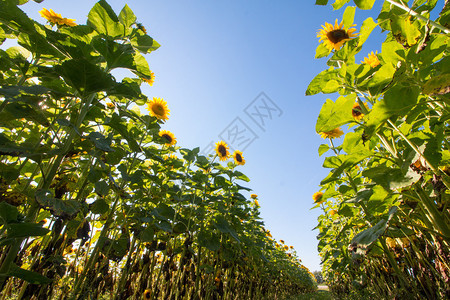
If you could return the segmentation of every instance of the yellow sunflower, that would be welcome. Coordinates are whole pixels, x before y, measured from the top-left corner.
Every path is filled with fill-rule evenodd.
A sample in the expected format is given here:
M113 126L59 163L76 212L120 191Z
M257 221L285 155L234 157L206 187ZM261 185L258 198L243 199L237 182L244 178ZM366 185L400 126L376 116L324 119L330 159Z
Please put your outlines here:
M167 104L163 99L154 97L151 101L147 103L147 109L150 113L150 115L155 117L159 119L160 120L164 121L168 120L168 116L170 115L170 111L168 108Z
M323 202L321 200L323 196L323 193L319 191L319 192L314 193L312 197L314 201L314 203L319 203Z
M331 51L331 50L335 49L336 51L340 49L343 44L348 41L357 36L356 32L355 34L356 29L351 27L356 25L351 25L348 30L345 29L342 22L338 24L337 18L334 27L332 24L326 23L322 25L323 29L320 29L317 34L317 37L320 37L319 41L325 43L326 47Z
M146 289L144 292L143 297L143 299L151 299L151 296L152 294L150 289Z
M242 152L238 150L235 150L233 154L233 156L234 160L237 165L245 165L245 160L242 155Z
M163 138L165 141L165 145L170 146L175 145L177 141L176 142L176 138L172 132L166 130L162 130L159 132L159 136Z
M340 128L336 128L332 130L327 132L322 132L320 133L321 137L325 139L328 138L337 138L343 135L344 133Z
M250 197L254 199L256 199L258 196L255 194L251 194Z
M151 86L153 86L155 77L154 73L151 71L150 70L151 76L151 78L149 79L142 79Z
M380 65L380 62L377 56L377 51L374 55L373 50L369 55L368 53L368 57L365 57L363 61L360 61L363 63L368 65L373 68L374 68L379 65Z
M71 26L76 26L75 19L62 18L61 14L55 13L52 9L48 10L44 8L39 12L42 17L48 20L51 25L56 25L54 24L62 25Z
M107 108L112 109L116 108L115 107L115 105L111 102L107 102L106 104Z
M224 161L227 160L230 154L228 150L229 148L227 144L223 141L220 141L216 143L215 148L216 152L220 159L220 161Z
M331 216L335 215L337 212L337 211L333 209L334 210L330 210L330 212L329 212Z
M260 205L257 199L256 200L255 198L254 203L256 207L260 207Z
M357 121L360 121L362 118L363 120L364 114L362 110L361 107L358 102L355 102L352 108L352 114L353 118ZM366 103L364 103L364 107L365 106L367 110L368 108L368 107Z

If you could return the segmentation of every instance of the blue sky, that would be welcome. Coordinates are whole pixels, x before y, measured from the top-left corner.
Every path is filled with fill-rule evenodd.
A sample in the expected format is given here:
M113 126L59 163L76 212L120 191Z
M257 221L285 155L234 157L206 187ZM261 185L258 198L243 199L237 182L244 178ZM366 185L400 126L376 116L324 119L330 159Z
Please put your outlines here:
M313 1L286 0L282 1L264 0L192 1L117 0L108 2L118 14L126 2L151 36L162 45L159 49L147 56L150 66L156 77L154 85L143 89L148 97L160 97L166 100L171 111L170 120L162 127L175 133L179 146L190 148L201 146L204 150L211 141L217 142L221 133L237 118L258 137L244 148L243 154L247 162L245 166L239 167L252 181L245 185L252 188L259 197L261 213L266 225L276 239L284 239L288 245L293 245L304 264L312 271L320 269L315 227L320 210L312 210L312 194L318 190L320 180L329 173L322 168L323 158L318 156L317 147L324 142L315 132L315 123L321 107L327 98L336 99L334 95L305 96L306 88L314 76L326 68L326 59L315 60L314 55L318 42L316 32L324 22L334 23L335 18L341 18L343 10L335 12L330 6L315 6ZM31 17L41 22L46 22L37 12L43 8L51 9L67 18L75 18L77 23L85 23L88 12L95 2L86 0L70 1L47 0L39 4L31 1L22 7ZM271 100L265 99L267 105L280 110L271 110L271 116L262 108L259 113L266 113L264 125L260 128L244 110L250 105L248 112L263 101L259 98L252 103L262 91ZM380 50L380 39L372 36L357 61L371 51ZM368 15L375 18L379 10L371 12L356 11L357 28ZM376 28L373 35L380 36L380 30Z

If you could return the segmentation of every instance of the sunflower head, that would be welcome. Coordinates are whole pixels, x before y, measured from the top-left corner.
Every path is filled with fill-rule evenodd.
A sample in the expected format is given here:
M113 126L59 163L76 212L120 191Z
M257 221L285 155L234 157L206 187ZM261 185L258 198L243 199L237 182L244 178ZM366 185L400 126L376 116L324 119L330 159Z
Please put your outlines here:
M151 299L152 294L150 289L146 289L144 292L143 297L143 299Z
M149 111L150 115L155 117L160 120L164 121L168 120L168 116L170 115L170 111L168 108L167 103L163 99L154 97L151 101L147 103L147 110Z
M349 29L345 29L342 22L338 24L337 18L334 26L332 24L326 23L322 25L323 29L320 29L317 34L317 37L319 37L319 41L325 43L326 47L331 51L331 50L335 49L336 51L340 49L343 44L348 41L357 36L356 32L355 34L356 28L350 28L356 25L351 25Z
M177 141L173 133L169 131L165 130L161 130L159 133L159 136L162 137L165 143L165 145L170 146L175 145Z
M152 78L148 79L142 79L151 86L153 86L155 77L154 73L151 71L150 70L151 75L150 77Z
M327 132L322 132L320 133L321 137L325 139L328 138L337 138L343 135L344 133L339 127Z
M380 65L380 62L377 56L377 51L374 55L373 50L369 55L368 53L368 57L365 57L363 61L360 61L363 63L368 65L372 68L374 68L379 65Z
M257 199L256 200L255 198L254 203L256 207L260 207L260 205Z
M353 118L357 121L359 121L364 118L364 114L359 103L357 102L355 102L352 108L352 114ZM366 103L364 103L365 108L368 110L368 107Z
M111 102L107 102L106 104L107 108L112 109L116 108L115 107L115 105Z
M230 154L228 150L229 148L227 144L223 141L220 141L216 143L215 148L217 156L220 158L220 161L224 161L227 160Z
M74 19L62 18L61 14L55 13L52 9L48 10L44 7L39 13L43 18L47 19L50 24L53 25L58 24L56 25L68 26L72 27L77 25L74 21L76 20Z
M233 154L233 156L234 160L237 165L245 165L245 160L242 155L242 152L238 150L235 150Z
M253 199L256 199L258 196L256 194L252 194L249 196Z
M329 214L330 212L330 216L332 216L336 214L337 212L337 211L333 209L334 210L330 210Z
M322 203L323 201L322 202L323 193L319 191L319 192L314 193L312 197L314 201L314 203Z

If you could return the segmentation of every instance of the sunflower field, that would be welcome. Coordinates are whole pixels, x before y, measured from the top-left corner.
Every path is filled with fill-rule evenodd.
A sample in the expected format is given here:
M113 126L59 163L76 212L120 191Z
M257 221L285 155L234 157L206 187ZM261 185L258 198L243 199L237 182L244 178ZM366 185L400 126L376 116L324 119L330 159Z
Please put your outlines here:
M188 149L177 146L176 136L163 126L170 115L169 104L161 98L149 98L141 92L141 85L153 84L155 77L144 56L158 49L159 45L148 33L127 5L117 14L105 0L98 1L90 11L85 26L46 8L39 12L48 23L44 25L29 18L20 8L28 0L0 0L0 104L0 299L283 299L291 295L314 291L317 287L314 277L301 262L292 246L274 240L260 218L258 196L243 185L250 180L240 169L245 163L244 154L239 151L229 154L229 147L221 140L216 145L216 156L199 155L199 148ZM117 79L122 69L130 76Z
M450 114L450 63L449 59L450 1L417 0L413 1L385 0L376 19L369 17L359 25L354 24L355 12L372 9L376 0L354 0L355 6L346 5L349 1L336 0L332 5L334 9L345 8L341 21L327 23L317 33L320 42L316 52L316 58L327 58L327 68L315 77L308 87L307 95L337 93L336 100L327 99L323 105L316 124L316 131L330 142L319 146L319 155L327 154L322 167L331 169L329 175L320 182L321 190L314 194L315 208L320 208L323 212L318 219L319 241L318 248L322 259L323 273L332 293L338 298L347 299L450 299L450 164L449 124ZM372 32L377 26L386 34L380 53L364 48L368 55L360 62L355 59ZM315 4L328 5L328 0L317 0Z

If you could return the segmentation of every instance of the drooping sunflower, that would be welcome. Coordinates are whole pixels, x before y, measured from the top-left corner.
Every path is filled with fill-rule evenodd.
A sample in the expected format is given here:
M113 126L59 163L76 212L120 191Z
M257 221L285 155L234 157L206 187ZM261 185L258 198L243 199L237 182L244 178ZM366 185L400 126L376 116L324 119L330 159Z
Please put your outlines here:
M360 61L363 63L368 65L373 68L374 68L379 65L380 65L380 62L377 56L377 51L374 55L373 50L369 55L368 53L368 57L365 57L363 61Z
M237 165L245 165L245 160L242 155L242 152L238 150L235 150L233 154L233 156L234 160Z
M151 76L151 78L149 79L142 79L151 86L153 86L155 77L154 73L151 71L150 70Z
M74 22L75 20L76 19L72 19L64 18L59 14L53 11L52 9L48 10L44 8L39 12L42 17L48 20L51 25L55 25L56 24L60 25L64 25L72 27L78 25Z
M168 108L166 101L165 101L161 98L154 97L151 101L147 103L147 109L150 113L150 115L155 117L159 119L160 120L164 121L168 120L168 116L170 115L170 111Z
M319 192L314 193L312 197L314 201L314 203L319 203L323 202L321 200L323 196L323 193L319 191Z
M326 47L331 51L331 50L335 49L336 51L340 49L343 44L348 41L357 36L356 32L355 34L356 28L350 28L356 25L351 25L349 29L345 29L342 22L338 24L337 18L334 26L332 24L326 23L322 25L323 29L320 29L317 34L317 37L319 37L319 41L325 43Z
M353 118L357 121L359 121L364 118L364 114L359 103L357 102L355 102L352 108L352 114ZM368 107L366 103L364 103L364 107L365 106L367 110L368 108Z
M177 141L176 142L176 138L172 132L166 130L162 130L159 132L159 136L163 138L165 142L165 145L170 146L175 145Z
M227 144L223 141L220 141L216 143L215 148L217 156L219 156L221 162L227 160L230 154L228 150L229 148Z
M322 132L320 133L321 137L325 139L328 138L337 138L343 135L344 133L339 127L327 132Z

